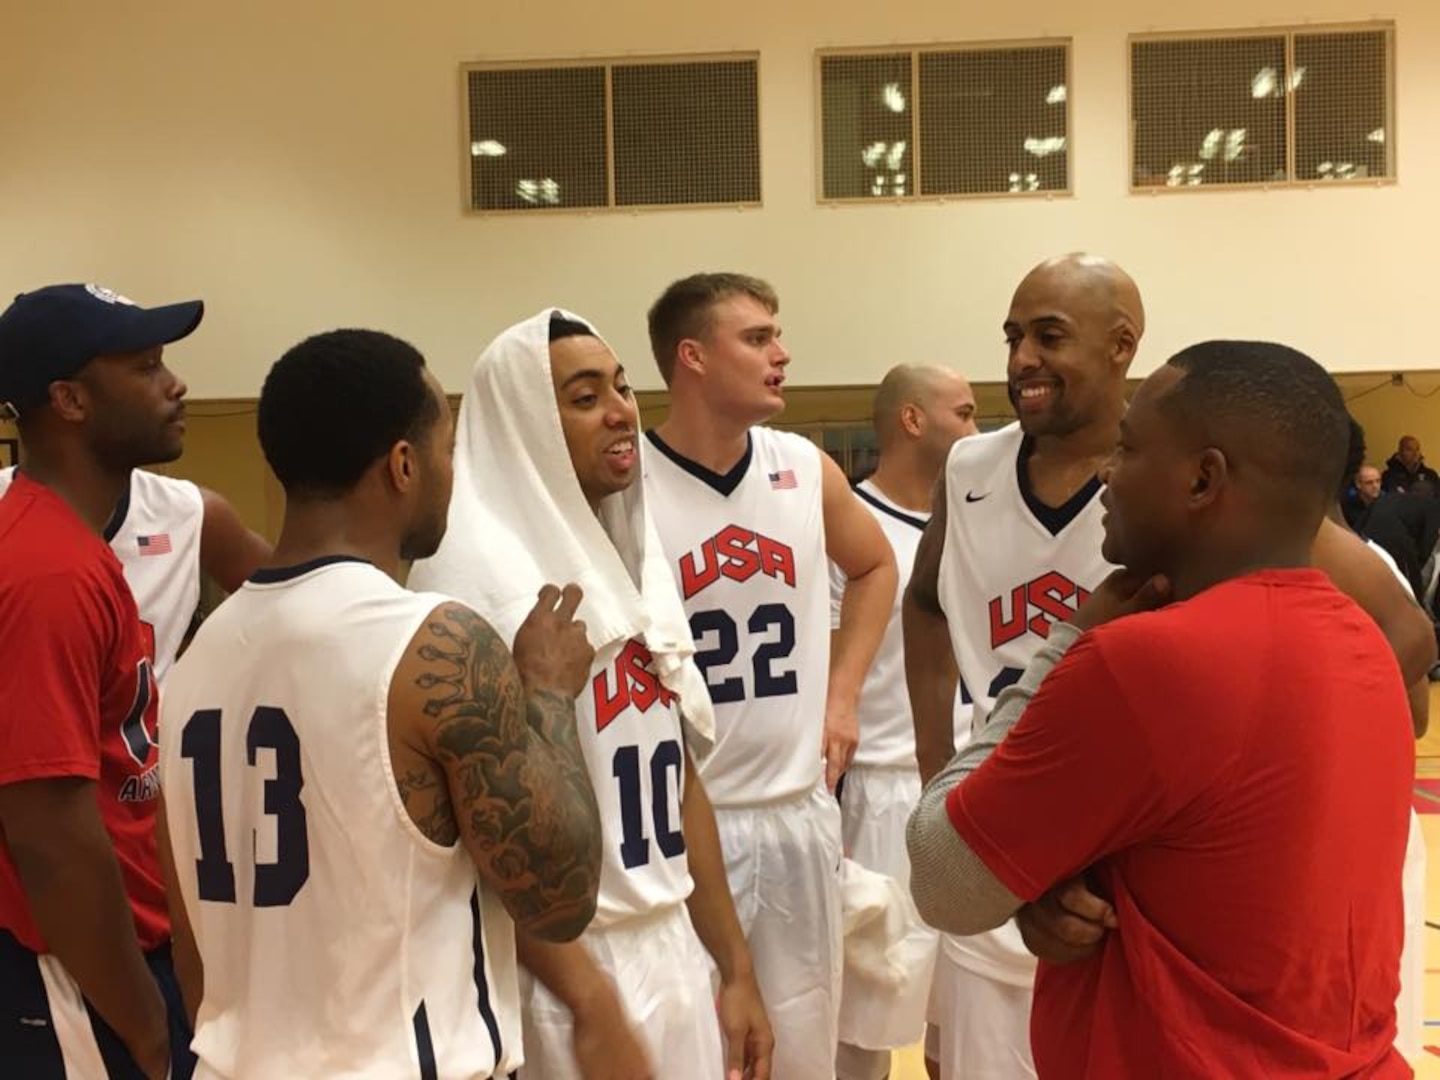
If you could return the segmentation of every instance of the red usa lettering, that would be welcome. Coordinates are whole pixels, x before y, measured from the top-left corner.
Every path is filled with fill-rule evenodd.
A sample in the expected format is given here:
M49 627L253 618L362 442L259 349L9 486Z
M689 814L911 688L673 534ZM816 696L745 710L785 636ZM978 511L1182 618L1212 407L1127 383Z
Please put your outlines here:
M989 602L990 646L992 650L1031 632L1046 640L1052 625L1067 618L1090 594L1061 573L1050 571L1026 583L1015 586L1008 594L992 598Z
M657 704L668 708L676 699L676 695L661 684L651 668L654 656L639 642L632 639L626 643L611 667L597 673L592 681L592 690L595 707L597 732L602 731L630 706L642 713L647 712Z
M724 577L737 582L747 581L757 573L778 579L794 589L796 581L794 552L789 546L758 533L735 525L729 525L701 544L699 548L682 556L679 563L683 596L687 601Z

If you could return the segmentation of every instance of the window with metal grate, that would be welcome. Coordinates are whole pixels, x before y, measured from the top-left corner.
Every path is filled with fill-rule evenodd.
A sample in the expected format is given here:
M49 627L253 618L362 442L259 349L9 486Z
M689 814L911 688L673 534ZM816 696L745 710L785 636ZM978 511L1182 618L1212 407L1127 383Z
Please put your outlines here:
M1131 181L1132 190L1184 190L1393 178L1393 26L1369 24L1357 27L1132 37L1130 43Z
M1069 41L1045 41L1029 43L928 46L903 50L823 52L818 54L821 201L1069 193Z
M469 209L482 212L759 204L761 195L759 140L758 55L636 59L537 64L468 65L463 69L468 123L465 151L469 182Z

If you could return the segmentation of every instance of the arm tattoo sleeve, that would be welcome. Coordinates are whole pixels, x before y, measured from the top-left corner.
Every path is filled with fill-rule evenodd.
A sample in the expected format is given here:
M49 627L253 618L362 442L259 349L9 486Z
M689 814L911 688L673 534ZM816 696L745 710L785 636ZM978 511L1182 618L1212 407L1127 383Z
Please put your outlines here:
M432 744L449 781L454 817L460 833L517 923L539 937L565 940L578 935L593 913L601 862L599 814L575 727L574 700L551 692L526 693L506 647L487 622L461 605L447 605L427 626L418 655L424 664L415 683L425 697L424 712L433 721Z
M434 765L422 768L408 769L397 780L397 787L403 803L412 820L424 835L438 846L453 846L459 839L458 828L444 777Z

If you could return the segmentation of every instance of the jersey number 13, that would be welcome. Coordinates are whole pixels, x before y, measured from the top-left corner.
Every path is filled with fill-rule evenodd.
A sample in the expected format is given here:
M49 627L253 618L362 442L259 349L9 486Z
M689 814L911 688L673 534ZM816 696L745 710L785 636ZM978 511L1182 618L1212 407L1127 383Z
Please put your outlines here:
M254 864L253 905L260 908L290 905L308 879L310 873L306 810L300 799L303 781L299 738L283 709L261 705L252 714L245 737L248 766L254 769L260 749L273 750L274 776L264 782L263 811L275 820L275 861ZM221 710L209 709L193 713L181 734L181 755L192 762L200 856L196 861L198 896L203 901L236 903L235 870L227 852L224 818L223 777L221 754Z

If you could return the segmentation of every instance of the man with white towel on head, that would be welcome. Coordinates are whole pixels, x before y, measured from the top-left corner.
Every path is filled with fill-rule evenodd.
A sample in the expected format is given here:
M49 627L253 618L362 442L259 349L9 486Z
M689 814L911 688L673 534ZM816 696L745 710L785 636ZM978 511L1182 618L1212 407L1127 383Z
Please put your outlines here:
M413 568L411 587L441 588L471 604L506 638L513 633L540 583L560 577L584 589L579 616L597 653L590 683L577 702L581 739L601 811L604 857L597 917L578 942L556 945L521 936L518 955L532 977L524 992L524 1076L528 1080L641 1080L653 1077L769 1077L773 1038L728 885L711 807L690 759L689 744L704 753L713 738L714 718L705 684L693 662L694 644L639 485L638 415L623 367L590 325L551 308L504 331L481 355L461 406L449 529L437 554ZM719 975L719 998L714 999L707 951Z

